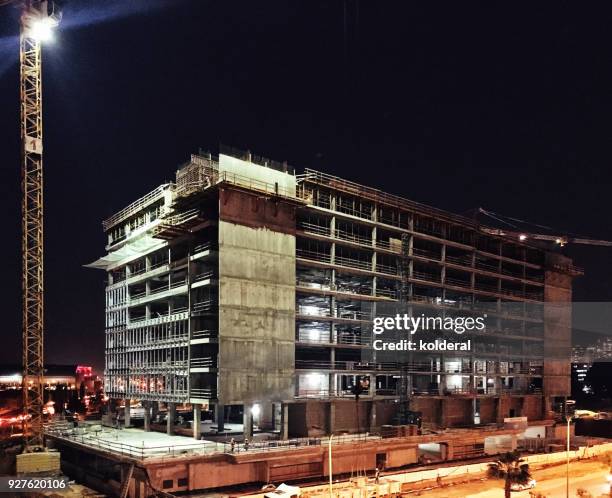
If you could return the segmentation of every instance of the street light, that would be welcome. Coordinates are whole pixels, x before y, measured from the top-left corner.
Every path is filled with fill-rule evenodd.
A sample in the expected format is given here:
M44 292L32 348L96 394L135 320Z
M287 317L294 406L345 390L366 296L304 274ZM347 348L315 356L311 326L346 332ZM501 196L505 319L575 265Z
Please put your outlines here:
M332 457L332 442L333 434L330 434L329 440L328 443L328 452L329 474L329 494L330 498L333 498L333 480Z
M567 423L566 432L566 442L567 440L566 449L566 498L569 498L569 477L570 455L570 424L575 412L575 400L565 400L565 414ZM570 411L569 407L573 407L573 411Z
M566 417L567 422L566 435L567 440L566 455L566 498L569 498L569 472L570 458L569 454L570 450L570 426L572 415L567 414Z

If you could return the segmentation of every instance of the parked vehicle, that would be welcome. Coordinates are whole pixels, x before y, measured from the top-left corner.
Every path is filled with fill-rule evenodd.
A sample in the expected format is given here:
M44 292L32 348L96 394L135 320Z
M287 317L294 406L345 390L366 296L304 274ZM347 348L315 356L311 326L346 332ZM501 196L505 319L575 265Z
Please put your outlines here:
M511 491L523 491L535 488L536 484L536 480L535 479L531 479L527 484L523 484L513 483L511 486Z

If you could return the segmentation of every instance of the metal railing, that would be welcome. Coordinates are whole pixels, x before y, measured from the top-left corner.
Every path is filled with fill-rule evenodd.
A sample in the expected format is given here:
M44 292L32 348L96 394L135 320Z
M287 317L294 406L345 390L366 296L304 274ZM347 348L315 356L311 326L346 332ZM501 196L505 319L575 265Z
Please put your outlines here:
M305 222L298 223L297 228L303 230L304 232L329 237L330 235L330 228L328 227L314 224Z
M133 215L147 206L155 202L163 197L165 191L173 188L173 184L164 184L157 187L157 188L141 197L120 211L116 213L102 222L104 231L108 231L111 227Z
M211 442L185 443L162 446L138 446L105 438L107 431L93 432L85 434L71 434L67 432L56 433L48 432L52 435L58 436L71 442L108 451L114 453L142 460L149 458L157 458L167 456L174 457L194 452L207 454L220 453L217 443Z
M193 252L195 254L209 250L213 249L213 247L212 242L204 242L194 247Z
M466 266L471 267L471 263L472 261L470 256L457 256L445 255L445 261L456 264L462 266Z
M152 324L167 321L171 321L184 313L188 311L184 306L180 308L175 308L171 310L156 313L157 317L148 318L144 316L136 318L130 318L129 324L130 326L139 324L143 323L148 323Z
M193 339L214 338L218 337L218 332L214 330L201 330L197 331L192 331L191 338Z
M297 257L300 258L320 262L327 263L331 263L331 256L329 253L325 253L307 250L297 248L296 253Z
M394 276L398 276L398 270L397 266L386 265L378 262L376 264L376 272Z
M457 215L391 194L347 180L324 173L306 167L305 174L298 176L298 181L303 182L313 182L346 192L375 202L395 207L405 208L411 211L414 210L449 221L454 221L473 228L477 228L477 225L471 219Z
M431 251L414 247L412 249L412 255L419 257L424 257L430 259L437 260L435 261L440 261L441 257L442 256L438 253Z
M296 286L298 287L329 291L335 290L335 289L330 282L324 283L311 282L302 280L296 277Z
M227 171L222 171L219 175L217 183L229 183L240 187L244 187L250 190L255 190L264 193L277 196L290 198L294 199L299 198L299 190L288 189L279 185L278 183L271 183L265 182Z
M419 280L431 282L440 283L441 277L438 275L424 272L420 271L413 271L412 274L411 278L415 280Z
M465 288L471 288L471 282L463 280L452 278L446 277L445 280L445 284L448 285Z
M339 335L337 338L331 338L328 332L325 337L313 337L306 333L300 333L297 338L297 342L308 344L329 344L352 345L359 346L370 345L371 340L368 338L356 336L348 337Z
M217 399L217 390L212 388L190 388L190 395L191 397L211 399Z
M380 297L386 297L394 299L398 298L397 297L398 291L395 289L385 289L377 288L375 291L375 296Z
M354 397L355 395L349 390L341 390L319 389L298 389L295 395L295 399L312 399L331 398L335 398ZM368 396L368 393L362 393L361 396Z
M216 368L217 364L217 360L215 357L209 356L211 357L191 358L190 363L190 368Z
M199 281L209 279L213 279L215 275L213 270L209 270L203 272L199 274L194 277L194 281Z
M334 264L338 266L342 266L350 268L355 268L364 270L369 271L373 271L372 264L372 260L362 260L335 255Z
M398 371L400 368L398 363L376 363L356 361L330 361L308 360L295 360L295 368L298 370L336 370L359 371Z
M295 169L286 162L282 162L254 154L250 151L245 151L235 147L229 146L221 143L219 149L220 154L226 155L247 161L256 164L287 173L295 177Z
M193 304L192 309L195 312L202 312L215 311L217 307L217 305L214 300L207 300L199 302Z
M183 369L187 368L187 360L171 360L173 361L157 362L149 362L140 364L136 363L132 363L124 368L127 370L129 369L129 373L137 374L138 373L150 373L154 371L162 371L179 369Z

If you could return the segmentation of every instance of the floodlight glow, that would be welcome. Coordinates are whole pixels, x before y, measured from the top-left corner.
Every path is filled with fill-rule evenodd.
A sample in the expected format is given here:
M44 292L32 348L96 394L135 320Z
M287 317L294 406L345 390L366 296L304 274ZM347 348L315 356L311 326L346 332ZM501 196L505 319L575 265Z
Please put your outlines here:
M252 406L251 410L251 414L256 418L260 415L261 410L259 405L257 404L256 404Z
M42 0L39 4L33 5L27 8L22 15L21 21L22 27L25 36L37 42L49 42L53 40L54 30L60 23L62 16L61 11L58 10L54 3L48 0Z
M29 36L35 40L42 42L49 42L53 40L53 29L58 25L48 18L46 18L33 22L33 23L30 29Z
M528 237L524 234L520 234L522 235L519 235L519 240L522 241L526 240L527 238Z

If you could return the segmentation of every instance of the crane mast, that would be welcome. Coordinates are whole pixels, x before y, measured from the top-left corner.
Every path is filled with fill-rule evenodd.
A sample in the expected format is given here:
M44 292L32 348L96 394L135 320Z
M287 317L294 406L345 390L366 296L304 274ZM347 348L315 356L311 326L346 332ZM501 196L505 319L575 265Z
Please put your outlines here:
M43 318L44 314L43 239L43 151L42 147L43 133L42 122L41 41L28 36L32 5L27 5L22 13L20 25L20 83L22 162L21 174L22 194L22 284L23 298L22 321L23 345L23 380L24 440L26 451L43 445L42 435L43 399Z
M25 451L32 451L43 447L43 378L44 372L43 351L44 323L43 226L43 138L41 42L46 31L59 23L59 17L54 14L47 1L28 2L24 3L20 21L20 86L21 154L22 216L22 282L23 300L22 304L23 364L23 430Z

